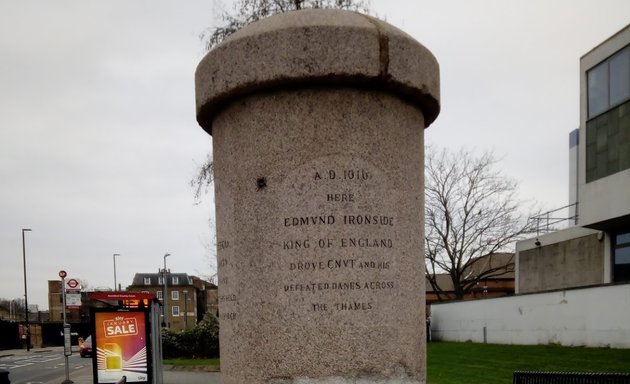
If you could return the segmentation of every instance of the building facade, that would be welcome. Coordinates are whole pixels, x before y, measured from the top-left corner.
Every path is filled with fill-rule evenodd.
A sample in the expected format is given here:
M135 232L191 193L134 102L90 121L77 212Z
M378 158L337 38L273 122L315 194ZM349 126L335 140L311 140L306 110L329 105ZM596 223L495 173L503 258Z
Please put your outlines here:
M630 282L630 24L580 58L580 127L571 133L569 142L570 174L569 200L571 208L571 228L542 235L518 243L516 248L517 258L516 293L530 293L557 289L574 288L614 283Z
M50 321L55 322L63 322L63 305L62 288L62 284L61 280L48 280L48 302L50 318Z
M583 56L580 61L581 94L580 103L580 138L585 138L578 144L578 214L577 225L605 232L610 238L610 278L612 282L630 281L630 26L628 26Z
M48 280L48 301L49 309L48 322L63 322L63 289L61 280ZM88 299L88 293L82 290L81 295L81 307L76 309L66 309L67 323L71 324L82 323L89 323L90 317L90 307L95 305Z
M583 56L580 61L580 127L570 134L569 156L570 160L570 211L565 218L571 225L559 231L549 225L536 236L516 243L516 295L488 300L454 302L432 305L432 333L435 339L453 341L466 341L511 344L556 344L574 346L630 348L630 303L628 296L630 285L630 24ZM553 215L545 215L547 224L557 219Z
M161 270L156 273L136 273L132 283L127 289L128 291L154 294L161 303L161 319L163 326L171 330L176 331L193 328L212 307L208 305L208 295L213 296L212 291L216 292L216 285L185 273L172 273L168 270Z

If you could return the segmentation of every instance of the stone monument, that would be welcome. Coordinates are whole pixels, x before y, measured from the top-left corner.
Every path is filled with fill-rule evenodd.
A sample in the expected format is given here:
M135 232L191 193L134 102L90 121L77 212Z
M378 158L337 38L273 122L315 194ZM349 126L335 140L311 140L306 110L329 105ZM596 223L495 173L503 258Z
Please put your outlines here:
M207 54L196 71L197 121L212 136L215 185L222 381L226 384L289 383L425 383L425 287L423 247L424 218L424 130L439 114L439 67L433 55L410 36L383 21L354 12L335 10L302 10L273 16L241 29Z

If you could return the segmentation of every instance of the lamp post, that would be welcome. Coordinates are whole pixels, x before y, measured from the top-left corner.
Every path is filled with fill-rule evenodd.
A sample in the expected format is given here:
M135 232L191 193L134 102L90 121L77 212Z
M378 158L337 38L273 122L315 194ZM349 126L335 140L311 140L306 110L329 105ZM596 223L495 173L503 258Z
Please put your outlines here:
M167 326L167 313L168 315L167 306L167 287L166 266L166 258L170 256L170 253L166 253L163 258L164 258L163 277L164 288L163 293L163 302L164 306L163 311L163 319L162 326L165 327Z
M22 228L22 234L23 262L24 284L25 309L25 327L26 343L26 347L27 351L30 351L30 330L28 314L28 305L27 288L26 265L25 242L25 232L32 230L30 229Z
M118 253L114 254L113 255L113 261L114 279L114 291L117 291L117 284L116 267L116 257L120 256L120 254L116 254Z

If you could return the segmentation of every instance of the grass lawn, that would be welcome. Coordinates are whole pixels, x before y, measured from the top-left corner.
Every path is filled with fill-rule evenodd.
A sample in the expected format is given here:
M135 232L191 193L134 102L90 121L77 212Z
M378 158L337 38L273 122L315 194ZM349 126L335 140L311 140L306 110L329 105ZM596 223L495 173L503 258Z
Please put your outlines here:
M517 370L581 372L630 372L630 349L620 349L547 346L521 346L486 344L442 342L427 343L428 362L428 384L512 384L512 373ZM201 367L210 365L218 368L220 364L219 359L166 359L163 364L179 367Z
M549 346L518 346L468 343L436 342L427 344L428 362L428 384L477 384L512 383L512 373L516 370L557 371L574 372L630 372L630 350L624 349L593 348Z

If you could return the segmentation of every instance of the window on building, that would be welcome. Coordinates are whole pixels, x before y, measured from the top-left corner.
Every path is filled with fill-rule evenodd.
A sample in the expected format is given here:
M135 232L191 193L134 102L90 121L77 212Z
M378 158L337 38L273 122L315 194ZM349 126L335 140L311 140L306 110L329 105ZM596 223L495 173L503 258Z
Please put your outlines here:
M179 316L180 313L179 306L172 306L172 316L175 317Z
M587 72L588 112L588 120L586 124L586 183L590 182L630 168L630 46L627 46Z
M173 276L172 279L172 284L174 285L178 284L178 278L177 276Z
M613 270L615 282L630 281L630 232L626 232L624 233L620 233L614 236L613 252L614 270Z
M158 285L164 285L164 279L161 275L159 278L158 276Z
M589 119L594 117L630 99L630 46L627 46L601 63L591 69L587 73L588 113Z
M174 290L172 291L171 292L171 299L174 300L179 300L179 291Z
M610 86L609 91L609 102L610 106L615 106L625 101L630 98L630 45L612 57L611 58L609 64L609 82Z
M144 277L144 285L151 285L151 278L149 277Z
M156 296L158 300L162 300L163 298L163 292L160 290L159 289L156 293Z
M588 116L591 118L607 110L609 105L608 88L608 61L601 64L588 71L587 75L588 89Z

